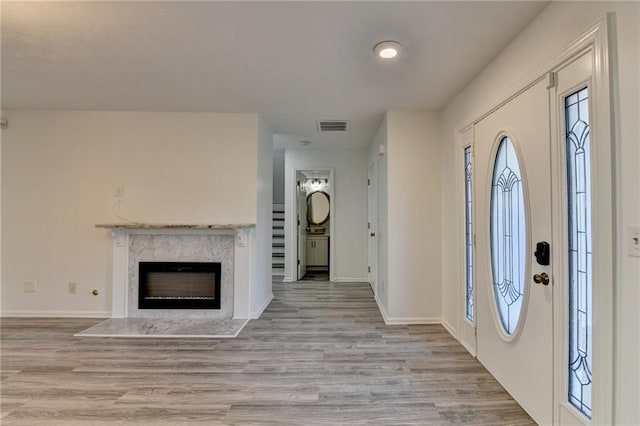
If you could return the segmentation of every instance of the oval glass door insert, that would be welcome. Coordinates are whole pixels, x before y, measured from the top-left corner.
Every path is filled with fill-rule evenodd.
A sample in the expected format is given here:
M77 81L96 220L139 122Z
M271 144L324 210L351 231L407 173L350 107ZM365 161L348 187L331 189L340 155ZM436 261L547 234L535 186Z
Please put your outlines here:
M493 289L498 317L505 333L511 335L517 328L520 318L524 293L525 277L525 267L526 229L522 175L516 153L511 140L506 136L501 139L495 156L492 179L490 227L491 243L491 257L493 284Z

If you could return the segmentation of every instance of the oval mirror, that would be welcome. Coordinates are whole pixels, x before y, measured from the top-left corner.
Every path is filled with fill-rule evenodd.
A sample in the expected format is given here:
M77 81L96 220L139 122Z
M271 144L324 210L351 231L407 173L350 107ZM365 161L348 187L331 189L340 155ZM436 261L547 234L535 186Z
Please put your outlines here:
M330 207L329 196L326 192L320 191L311 192L307 197L307 219L310 224L315 225L321 225L327 222L329 218Z

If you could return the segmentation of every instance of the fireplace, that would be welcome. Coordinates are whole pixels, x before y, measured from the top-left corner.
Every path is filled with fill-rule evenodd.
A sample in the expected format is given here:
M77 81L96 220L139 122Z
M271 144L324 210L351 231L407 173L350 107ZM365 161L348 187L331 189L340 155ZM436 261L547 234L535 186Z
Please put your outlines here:
M221 263L211 262L139 262L139 296L138 309L220 309L221 291Z

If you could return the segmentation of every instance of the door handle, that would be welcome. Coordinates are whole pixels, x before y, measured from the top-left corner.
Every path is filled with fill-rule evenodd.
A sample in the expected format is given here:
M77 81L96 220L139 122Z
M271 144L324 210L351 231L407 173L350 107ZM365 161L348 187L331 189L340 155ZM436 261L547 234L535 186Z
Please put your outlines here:
M371 238L372 237L375 237L375 233L370 233Z
M548 285L550 282L550 278L548 274L544 272L539 274L535 274L533 277L533 281L538 284Z

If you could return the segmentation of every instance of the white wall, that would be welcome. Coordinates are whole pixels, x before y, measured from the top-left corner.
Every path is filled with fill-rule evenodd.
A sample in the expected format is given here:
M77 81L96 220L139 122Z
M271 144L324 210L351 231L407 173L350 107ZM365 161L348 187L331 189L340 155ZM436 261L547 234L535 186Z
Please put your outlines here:
M284 190L285 186L284 167L285 160L284 151L273 151L273 203L280 204L284 204L285 200Z
M22 313L68 315L109 314L111 309L111 274L112 240L107 231L93 227L96 223L121 222L112 213L116 186L124 185L124 198L120 211L123 216L139 222L172 223L255 223L257 218L257 115L231 114L6 111L11 124L3 133L2 150L2 315ZM24 293L24 281L37 281L37 293ZM70 281L77 282L78 295L67 294L67 286ZM94 287L101 291L98 297L89 294Z
M640 367L638 325L640 321L640 312L637 308L640 298L640 259L627 256L621 233L628 225L640 223L640 180L639 143L640 93L638 83L639 77L640 3L588 2L554 2L444 109L442 135L442 287L443 318L456 333L460 326L463 271L460 245L463 239L459 208L456 193L461 187L454 165L460 158L455 143L455 132L495 104L505 91L539 63L572 41L596 21L604 17L607 11L617 12L617 27L618 71L620 92L618 102L620 143L617 149L617 165L618 183L615 191L618 203L618 274L616 286L615 375L615 418L617 424L640 424L640 391L639 387Z
M285 150L285 203L286 207L285 236L285 280L295 279L295 273L292 269L290 260L296 253L295 225L292 229L295 212L295 169L303 170L334 169L334 184L332 202L335 215L330 237L334 242L335 251L334 255L335 263L331 274L338 281L367 281L367 152L363 150Z
M252 296L251 316L256 319L273 297L272 290L271 261L272 257L272 219L273 187L273 134L270 128L262 117L258 121L257 136L257 210L256 235L256 243L254 247L255 269L256 276L255 291Z
M387 263L382 265L381 285L384 279L386 289L380 299L384 306L386 319L391 322L440 322L440 269L441 265L440 250L440 133L438 113L409 111L388 111L381 132L386 126L386 154L380 157L378 168L379 211L381 227L379 245ZM384 143L385 137L379 133L373 145Z

